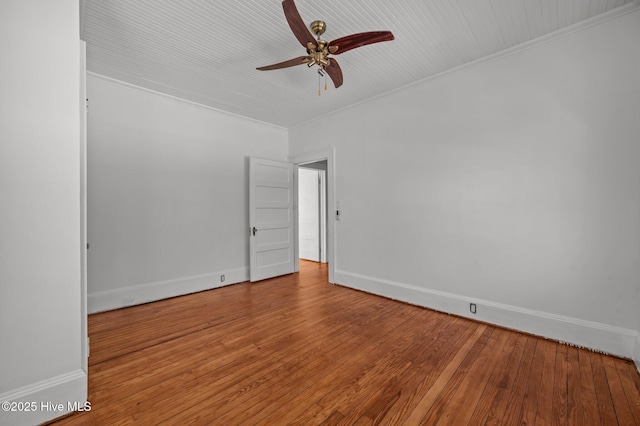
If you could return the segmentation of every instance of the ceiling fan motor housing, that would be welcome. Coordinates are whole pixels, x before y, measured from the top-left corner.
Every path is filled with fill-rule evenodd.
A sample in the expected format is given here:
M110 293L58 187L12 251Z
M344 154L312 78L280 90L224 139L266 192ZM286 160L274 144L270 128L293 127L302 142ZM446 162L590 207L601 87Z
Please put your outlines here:
M321 35L326 31L326 24L325 22L320 20L316 20L311 23L310 26L312 33L319 37Z

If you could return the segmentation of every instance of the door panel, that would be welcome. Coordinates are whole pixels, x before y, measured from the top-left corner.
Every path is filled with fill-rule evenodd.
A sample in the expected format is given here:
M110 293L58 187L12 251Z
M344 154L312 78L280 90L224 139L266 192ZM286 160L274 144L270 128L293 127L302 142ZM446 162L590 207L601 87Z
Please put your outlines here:
M250 158L249 200L250 220L250 281L256 281L294 272L293 215L293 165L289 163L254 158Z

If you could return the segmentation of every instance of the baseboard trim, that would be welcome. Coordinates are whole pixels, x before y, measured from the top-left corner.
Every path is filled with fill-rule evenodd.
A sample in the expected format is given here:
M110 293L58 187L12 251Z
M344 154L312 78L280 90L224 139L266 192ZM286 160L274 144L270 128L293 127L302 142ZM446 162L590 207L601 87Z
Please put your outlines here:
M335 273L335 283L359 290L416 305L504 327L578 346L622 357L636 360L636 365L640 365L640 342L637 331L555 314L483 300L391 281L338 270ZM476 303L478 313L470 314L469 303Z
M80 369L4 393L0 395L0 402L16 403L16 411L10 411L0 410L0 424L4 425L29 426L43 423L52 420L76 410L78 408L91 408L85 405L87 398L87 374ZM25 410L25 404L29 410Z
M87 301L89 314L121 308L155 301L221 287L249 280L249 273L248 268L238 268L200 275L148 283L88 294ZM224 282L219 279L222 275L226 276Z

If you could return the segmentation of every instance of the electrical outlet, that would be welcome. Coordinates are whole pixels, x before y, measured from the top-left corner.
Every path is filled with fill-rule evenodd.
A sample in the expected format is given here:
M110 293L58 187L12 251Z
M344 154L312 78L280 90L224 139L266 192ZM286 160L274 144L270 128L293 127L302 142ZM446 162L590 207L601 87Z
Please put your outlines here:
M470 311L472 314L476 314L476 304L474 303L470 303Z
M223 282L225 281L225 276L224 274L220 276L220 281Z

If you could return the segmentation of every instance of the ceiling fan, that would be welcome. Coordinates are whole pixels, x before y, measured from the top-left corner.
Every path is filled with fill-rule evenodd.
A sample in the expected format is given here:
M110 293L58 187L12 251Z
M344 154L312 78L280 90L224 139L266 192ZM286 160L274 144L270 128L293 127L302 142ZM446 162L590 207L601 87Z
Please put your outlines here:
M394 40L393 34L389 31L376 31L359 33L346 36L328 42L320 38L327 28L324 21L313 21L310 25L311 33L307 28L299 13L293 0L283 0L282 5L286 19L293 33L302 46L306 48L307 55L271 65L257 68L262 71L278 69L305 64L310 68L317 64L319 77L325 77L325 90L327 89L326 80L327 73L337 89L343 84L342 71L337 61L329 56L343 53L355 48L375 43ZM319 88L318 94L322 93Z

